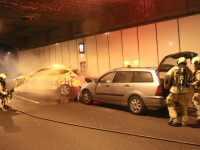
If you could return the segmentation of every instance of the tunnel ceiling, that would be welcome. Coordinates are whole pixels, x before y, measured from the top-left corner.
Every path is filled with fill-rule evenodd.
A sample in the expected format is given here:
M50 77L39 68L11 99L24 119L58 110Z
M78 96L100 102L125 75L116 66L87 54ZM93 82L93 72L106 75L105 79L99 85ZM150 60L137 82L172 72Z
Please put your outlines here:
M132 1L133 0L0 0L0 41L11 45L15 45L21 41L25 39L48 31L77 21L83 18L111 8L113 8Z
M200 14L200 0L0 0L0 43L5 43L14 47L20 47L26 49L47 45L57 42L69 40L82 37L101 33L144 24L155 21L165 20L182 16L192 15L196 13Z

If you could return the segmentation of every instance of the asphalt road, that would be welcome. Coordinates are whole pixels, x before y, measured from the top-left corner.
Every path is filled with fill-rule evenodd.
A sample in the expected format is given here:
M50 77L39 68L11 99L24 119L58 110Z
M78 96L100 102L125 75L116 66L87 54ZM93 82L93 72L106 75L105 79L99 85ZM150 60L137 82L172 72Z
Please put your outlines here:
M146 150L150 149L155 150L171 150L175 149L184 150L190 149L195 150L200 149L200 124L195 123L196 115L195 111L190 108L188 109L189 119L189 123L187 127L172 127L167 124L169 118L167 110L162 110L155 108L148 108L146 115L140 116L131 114L126 107L97 103L90 105L86 105L82 103L73 102L73 96L69 97L49 95L41 95L36 93L32 94L21 93L19 94L15 93L11 103L13 109L0 110L0 150L82 150Z

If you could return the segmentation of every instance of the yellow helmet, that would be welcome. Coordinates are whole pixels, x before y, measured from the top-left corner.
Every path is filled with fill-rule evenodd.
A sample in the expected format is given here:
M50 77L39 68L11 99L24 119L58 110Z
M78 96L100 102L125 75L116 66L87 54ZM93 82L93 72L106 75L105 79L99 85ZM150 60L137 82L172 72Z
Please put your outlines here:
M7 76L6 74L1 73L0 76L0 80L5 80Z
M195 66L196 66L200 65L200 57L196 57L192 58L192 59L191 63Z
M185 57L180 57L178 60L177 64L183 63L187 64L187 61Z

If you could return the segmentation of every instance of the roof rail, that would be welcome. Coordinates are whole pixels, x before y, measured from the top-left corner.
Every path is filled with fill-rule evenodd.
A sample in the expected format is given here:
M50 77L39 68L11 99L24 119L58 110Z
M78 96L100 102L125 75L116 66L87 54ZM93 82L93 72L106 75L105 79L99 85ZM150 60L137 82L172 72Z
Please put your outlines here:
M128 66L126 67L121 67L113 69L113 70L120 69L128 69L126 68L135 69L157 69L157 67L134 67Z
M119 69L123 69L124 68L124 69L128 67L120 67L118 68L112 69L114 70Z

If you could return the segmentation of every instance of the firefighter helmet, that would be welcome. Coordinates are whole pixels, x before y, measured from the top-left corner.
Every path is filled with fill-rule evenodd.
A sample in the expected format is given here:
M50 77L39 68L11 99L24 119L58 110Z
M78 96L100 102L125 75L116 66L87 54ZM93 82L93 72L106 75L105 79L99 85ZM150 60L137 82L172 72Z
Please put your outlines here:
M187 64L187 61L185 57L180 57L178 60L177 64L183 63Z
M191 64L192 63L195 67L199 65L200 65L200 57L196 57L192 58Z
M6 74L2 73L0 75L0 80L5 80L7 76Z

